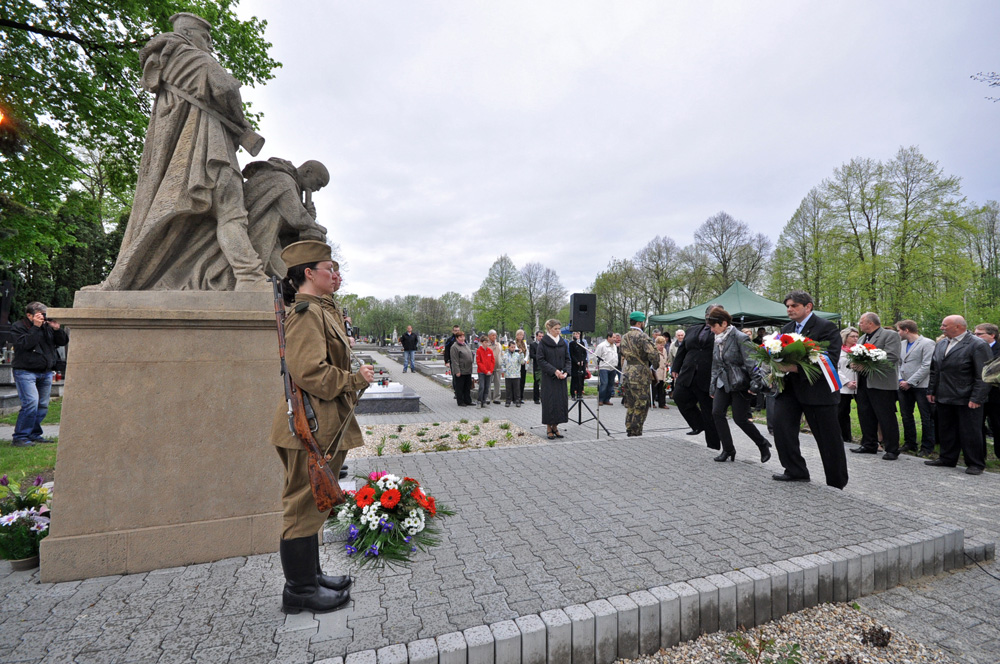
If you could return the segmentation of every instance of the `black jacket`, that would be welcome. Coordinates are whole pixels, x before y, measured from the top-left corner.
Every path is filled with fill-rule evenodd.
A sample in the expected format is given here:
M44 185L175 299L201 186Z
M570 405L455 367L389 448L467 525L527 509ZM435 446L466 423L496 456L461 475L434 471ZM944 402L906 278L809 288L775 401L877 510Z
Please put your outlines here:
M820 406L837 405L840 401L840 391L831 391L825 377L818 375L812 385L801 372L789 373L785 378L785 388L782 394L792 391L800 404ZM842 344L842 339L837 327L834 323L812 314L800 334L817 342L829 342L826 351L834 367L838 367ZM781 333L791 333L795 331L796 324L793 320L782 328Z
M701 338L702 331L707 329L706 324L698 324L687 329L684 340L675 357L671 371L678 374L674 386L693 387L704 392L710 392L714 344L714 336L709 329L705 339Z
M399 338L404 351L413 351L417 350L419 338L415 333L405 333Z
M993 358L988 343L968 332L966 337L961 341L945 356L949 339L945 338L936 344L930 368L930 379L927 391L928 396L934 396L936 403L967 406L970 401L981 405L986 402L989 392L989 387L982 379L983 366Z
M65 346L68 342L68 331L63 327L55 331L47 322L38 328L25 318L12 323L10 331L13 339L14 357L12 364L13 369L25 370L39 373L53 370L60 359L56 351L57 346Z
M450 364L450 351L452 346L455 342L456 338L454 334L446 341L443 356L445 364Z
M571 370L571 362L567 344L563 341L556 342L546 334L538 345L536 352L536 361L542 377L541 390L542 412L542 423L552 425L568 422L568 395L566 385L566 379L557 379L554 373L558 370L562 371L568 375Z

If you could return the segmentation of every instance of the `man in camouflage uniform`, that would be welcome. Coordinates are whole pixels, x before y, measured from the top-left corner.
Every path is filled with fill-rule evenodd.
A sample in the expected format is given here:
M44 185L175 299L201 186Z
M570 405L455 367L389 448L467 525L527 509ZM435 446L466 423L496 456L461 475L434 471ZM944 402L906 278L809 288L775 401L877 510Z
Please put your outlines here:
M627 408L626 419L626 431L628 437L641 436L643 427L650 405L651 366L660 360L654 345L644 331L645 314L635 310L629 317L631 328L623 337L620 346L620 353L623 360L623 391Z

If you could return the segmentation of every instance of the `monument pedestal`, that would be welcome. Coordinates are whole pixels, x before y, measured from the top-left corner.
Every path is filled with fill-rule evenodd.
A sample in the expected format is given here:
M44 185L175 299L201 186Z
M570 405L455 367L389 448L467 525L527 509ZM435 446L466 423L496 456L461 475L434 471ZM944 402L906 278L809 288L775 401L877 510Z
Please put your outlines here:
M49 317L71 327L66 386L58 447L50 534L41 542L41 578L44 583L136 572L276 551L280 534L280 496L283 474L279 460L268 440L272 417L283 394L271 293L170 291L88 292L77 292L73 309L49 309Z

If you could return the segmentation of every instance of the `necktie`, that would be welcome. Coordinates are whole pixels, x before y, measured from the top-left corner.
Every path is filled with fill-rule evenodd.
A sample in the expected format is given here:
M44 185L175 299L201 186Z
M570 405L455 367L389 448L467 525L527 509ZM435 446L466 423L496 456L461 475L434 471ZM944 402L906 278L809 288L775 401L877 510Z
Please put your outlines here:
M803 327L803 325L800 321L800 323L796 323L796 328L795 332L800 335Z

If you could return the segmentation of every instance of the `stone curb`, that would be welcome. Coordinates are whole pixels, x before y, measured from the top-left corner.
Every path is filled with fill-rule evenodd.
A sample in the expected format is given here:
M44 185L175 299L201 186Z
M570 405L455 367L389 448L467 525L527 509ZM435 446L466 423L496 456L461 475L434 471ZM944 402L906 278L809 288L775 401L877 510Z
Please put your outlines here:
M927 576L963 567L970 561L984 562L995 558L995 543L964 537L964 529L939 522L921 530L898 536L694 579L526 616L381 649L361 651L321 662L333 664L610 664L618 659L635 658L717 631L756 626L785 615L826 602L848 601Z

